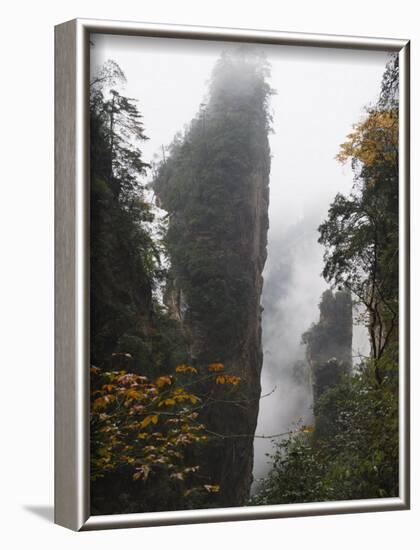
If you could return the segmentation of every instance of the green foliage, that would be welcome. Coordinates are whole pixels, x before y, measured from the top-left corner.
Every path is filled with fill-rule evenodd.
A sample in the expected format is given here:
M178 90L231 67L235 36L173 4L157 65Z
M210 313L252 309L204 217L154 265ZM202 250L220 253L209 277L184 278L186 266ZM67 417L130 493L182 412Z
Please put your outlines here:
M350 290L357 301L366 311L365 323L369 328L373 357L380 358L388 345L397 336L398 314L398 94L398 56L393 56L390 61L384 76L380 98L376 106L367 110L367 115L362 121L354 126L354 132L349 135L337 158L342 163L350 159L355 173L355 184L349 197L338 194L330 207L328 218L320 227L320 243L325 245L325 265L323 273L327 281Z
M321 418L326 431L322 435L316 430L312 433L298 433L277 444L272 460L274 465L269 475L262 483L256 496L251 500L251 504L271 504L328 501L391 497L398 496L398 392L396 380L399 366L385 356L380 361L382 370L388 372L379 388L374 373L377 367L374 360L369 360L356 375L344 377L341 383L326 391L319 399L315 408L316 418Z
M270 155L267 135L270 130L268 68L262 55L245 47L221 57L213 71L208 98L182 136L178 134L155 169L154 188L162 207L168 211L168 229L162 242L149 228L155 217L141 180L150 167L142 159L141 144L146 138L137 102L120 94L117 85L126 78L117 64L108 61L91 83L91 355L92 372L91 439L92 504L94 513L145 512L235 504L235 488L220 486L219 480L247 476L246 470L232 471L249 451L255 427L248 409L259 399L258 378L251 382L223 366L225 361L240 356L251 318L255 329L265 256ZM398 63L393 57L384 76L380 99L341 147L339 161L351 160L356 181L350 196L338 195L330 208L328 218L320 227L320 242L326 246L324 277L340 290L323 295L320 320L303 337L319 388L314 406L315 427L305 427L277 445L271 472L252 501L253 505L383 497L398 495L398 79ZM366 308L373 353L357 372L349 375L349 351L342 349L349 336L349 292ZM257 372L261 361L257 336L250 361ZM295 377L305 384L303 365L296 364ZM169 256L169 270L161 265L162 254ZM155 296L165 288L164 305ZM198 365L208 365L201 373Z
M156 288L162 283L165 273L160 261L163 246L151 233L149 227L154 220L154 215L144 189L141 179L148 167L142 160L140 144L146 138L142 124L142 118L134 101L122 96L113 88L124 78L122 71L114 62L107 62L91 84L91 326L91 360L93 365L112 369L125 368L153 376L172 369L177 362L186 360L185 340L176 324L170 320L153 296Z
M202 103L196 116L182 134L177 135L169 148L163 150L163 158L155 167L154 187L160 206L168 212L168 228L166 243L170 266L165 299L174 318L179 319L189 344L190 358L197 364L218 360L232 369L227 378L223 373L219 377L219 391L212 393L204 412L204 423L216 436L201 458L206 473L210 475L213 483L220 483L219 506L241 505L245 502L251 481L253 435L257 418L260 389L259 375L262 363L260 332L260 301L262 285L261 275L266 257L268 218L268 189L270 165L268 134L270 130L269 99L272 92L267 82L269 72L266 60L256 49L244 46L223 54L216 64L212 74L207 99ZM226 383L233 385L236 375L244 379L235 398L228 399L224 394ZM209 394L209 387L203 383L202 393Z
M270 120L267 104L271 91L265 79L268 74L266 62L258 53L244 48L230 54L224 54L217 63L212 75L208 102L202 104L199 112L184 134L177 136L169 149L168 154L156 168L154 187L163 208L169 212L169 227L167 235L167 245L171 263L171 275L174 288L182 290L188 310L185 314L186 323L206 331L207 355L224 360L234 353L241 341L255 287L255 264L250 262L249 235L255 219L255 177L259 174L264 180L266 201L268 201L268 178L270 162L267 134ZM266 218L261 234L264 239L268 222Z
M211 432L203 421L215 416L208 411L224 416L243 405L242 381L237 372L231 372L219 361L234 353L233 347L241 346L256 286L255 259L248 261L254 233L256 175L262 176L263 199L267 204L269 163L267 98L271 91L265 81L268 69L260 55L241 50L236 56L226 56L217 64L212 79L208 105L202 107L183 137L177 136L156 171L155 189L162 206L168 211L168 229L162 242L149 228L152 221L157 224L141 181L149 167L142 159L141 148L145 136L141 115L135 102L119 94L118 85L125 77L118 65L108 61L91 83L91 359L100 381L93 374L92 419L92 502L95 513L135 512L217 506L219 495L221 442L231 434L226 421L226 433ZM196 379L189 403L179 402L178 378L213 360L205 377ZM208 345L199 358L191 352L205 330ZM202 430L208 432L215 455L199 449L204 437ZM192 439L184 450L174 431L180 423L185 428L182 437ZM156 380L167 378L173 382L163 399ZM169 254L170 270L164 269L161 260ZM155 298L164 291L164 304ZM155 442L157 425L162 438ZM265 247L265 232L261 231L261 241ZM261 269L266 256L258 259ZM192 356L195 366L187 365ZM251 434L246 434L248 448Z
M110 513L141 510L140 500L144 501L145 509L173 508L186 491L179 486L180 477L188 466L188 458L182 454L178 460L173 456L173 470L168 469L171 449L156 445L155 464L146 449L152 446L150 429L146 430L148 441L134 437L134 426L148 417L154 419L156 415L141 416L140 408L153 404L155 385L143 381L145 376L153 380L173 372L177 364L187 359L186 341L177 323L170 317L154 295L166 275L161 265L162 245L149 228L154 216L141 179L149 166L142 161L141 144L146 138L142 124L142 118L134 101L119 94L115 88L125 77L115 62L107 62L91 83L91 306L91 354L93 395L92 400L91 446L92 504L96 513ZM151 484L150 477L156 477L157 461L166 472L159 483ZM140 492L137 484L132 475L144 475ZM191 425L187 433L200 433ZM135 385L126 384L124 376ZM157 418L166 416L161 410ZM166 438L170 438L170 432L166 429ZM138 391L136 404L133 396ZM98 376L103 382L98 386ZM102 374L96 376L95 369Z
M240 377L230 372L220 363L209 363L200 377L196 366L187 364L189 352L186 334L179 321L157 297L164 284L170 289L171 278L161 264L165 243L161 241L151 205L141 179L148 167L142 160L141 144L145 137L140 114L134 101L120 95L115 88L125 77L115 62L107 62L91 83L91 388L91 500L94 513L144 512L217 506L219 489L218 477L202 470L201 463L206 452L200 448L214 437L202 421L202 410L209 401L216 405L221 396L233 399L241 381ZM152 221L156 231L150 230Z
M317 404L320 397L326 390L338 384L342 376L350 372L352 365L352 334L353 326L351 294L347 291L333 291L329 289L323 293L319 306L320 312L320 318L318 323L312 325L310 329L302 335L302 341L306 346L306 356L311 370L313 403ZM327 425L320 416L315 415L317 432L327 430Z

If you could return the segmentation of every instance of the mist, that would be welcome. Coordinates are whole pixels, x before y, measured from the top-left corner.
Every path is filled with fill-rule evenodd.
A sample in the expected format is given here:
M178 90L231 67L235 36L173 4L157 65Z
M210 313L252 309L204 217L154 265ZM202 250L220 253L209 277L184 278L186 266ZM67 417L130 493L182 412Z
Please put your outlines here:
M323 249L318 243L318 227L325 218L330 204L338 192L347 193L351 190L353 176L350 168L339 165L335 158L341 144L364 112L364 108L376 100L387 57L387 53L286 46L264 46L263 50L271 66L270 85L276 92L271 101L273 132L270 136L271 163L268 247L268 255L264 273L262 329L264 359L262 371L262 394L256 435L273 435L289 431L299 423L310 423L312 419L310 384L300 382L292 371L297 361L305 359L305 350L301 343L301 336L319 317L318 302L327 286L321 275L323 264ZM172 140L175 134L191 121L205 97L212 69L221 52L237 47L232 43L95 35L92 56L92 71L110 58L119 63L127 78L124 94L138 99L148 140L142 148L145 162L152 162ZM254 476L256 480L268 472L270 465L266 454L272 451L272 440L256 438L254 449ZM369 347L365 328L355 326L353 338L354 355L367 354Z
M386 54L366 54L331 51L311 52L310 60L301 53L292 51L288 60L270 59L272 66L272 84L278 93L272 99L274 132L271 137L272 165L270 184L268 255L264 273L262 331L264 359L262 373L262 394L256 434L266 436L286 433L313 421L311 385L309 379L297 380L293 370L297 361L305 361L305 348L301 341L302 334L320 319L318 306L322 294L328 287L321 274L323 267L323 248L318 242L318 227L326 218L329 206L338 192L349 194L354 178L349 166L340 166L334 157L353 126L364 114L364 108L375 101L387 58ZM274 443L282 437L270 439L256 438L254 446L254 491L260 479L270 470L270 459L266 455L273 452ZM367 329L356 322L354 313L353 340L354 363L370 352ZM281 79L282 74L287 74L287 79Z

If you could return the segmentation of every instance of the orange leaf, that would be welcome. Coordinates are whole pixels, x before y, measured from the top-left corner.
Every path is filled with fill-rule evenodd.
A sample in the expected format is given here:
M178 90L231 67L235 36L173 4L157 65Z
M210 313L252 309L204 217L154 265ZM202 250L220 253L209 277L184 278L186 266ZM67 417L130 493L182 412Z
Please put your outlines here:
M196 374L198 373L198 370L194 367L193 367L189 365L184 364L177 366L175 370L178 373L183 373L188 372Z
M224 365L221 363L213 363L208 366L208 370L211 372L217 372L223 370L224 370Z
M155 383L158 388L165 386L165 385L169 385L172 383L171 378L170 376L162 376L158 378L157 379Z
M152 423L155 424L158 422L158 415L149 415L144 418L140 424L140 428L142 429L146 427L150 424Z
M305 426L305 425L301 427L299 431L302 433L313 433L315 431L315 427L313 426Z

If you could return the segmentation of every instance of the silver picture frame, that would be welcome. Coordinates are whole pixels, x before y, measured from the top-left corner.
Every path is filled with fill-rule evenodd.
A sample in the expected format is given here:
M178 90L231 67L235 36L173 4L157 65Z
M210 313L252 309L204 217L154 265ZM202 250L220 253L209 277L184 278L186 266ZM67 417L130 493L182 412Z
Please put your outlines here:
M410 41L403 39L373 38L190 26L77 19L56 26L55 31L55 523L77 531L118 528L334 514L405 510L410 508L409 343L410 305L409 283L410 247ZM89 130L88 82L89 68L89 37L90 33L101 33L201 40L247 42L269 44L398 52L400 63L399 191L400 195L400 383L399 418L400 434L399 459L400 493L398 498L392 498L218 509L96 516L90 515L89 443Z

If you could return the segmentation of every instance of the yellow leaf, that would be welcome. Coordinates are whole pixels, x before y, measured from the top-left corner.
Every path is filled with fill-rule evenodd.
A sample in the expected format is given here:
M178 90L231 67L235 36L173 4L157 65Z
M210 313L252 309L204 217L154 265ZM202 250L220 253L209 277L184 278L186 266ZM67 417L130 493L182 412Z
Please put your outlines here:
M126 398L138 399L143 396L142 395L141 392L138 391L134 389L129 389L125 394Z
M105 408L105 407L116 399L115 395L110 394L112 395L106 395L102 397L97 398L93 403L92 407L94 411L95 410L101 408Z
M175 405L176 403L175 399L171 398L169 398L164 400L160 402L159 402L158 406L160 407L164 406L168 406Z
M208 370L211 372L217 372L223 370L224 370L224 365L221 363L213 363L208 366Z
M149 415L145 417L140 424L140 428L144 428L148 426L151 423L156 424L158 421L158 415Z
M170 376L162 376L156 379L156 386L160 388L166 385L170 385L172 383L171 378Z
M225 375L226 383L234 385L238 385L241 380L241 378L237 376L229 375Z
M305 426L305 425L301 427L299 431L302 433L313 433L315 431L315 427L310 425L309 426Z
M178 373L183 373L188 372L196 374L198 373L198 370L194 367L193 367L189 365L184 364L177 366L175 370Z
M223 375L218 375L215 380L217 384L224 384L226 380L225 376Z

